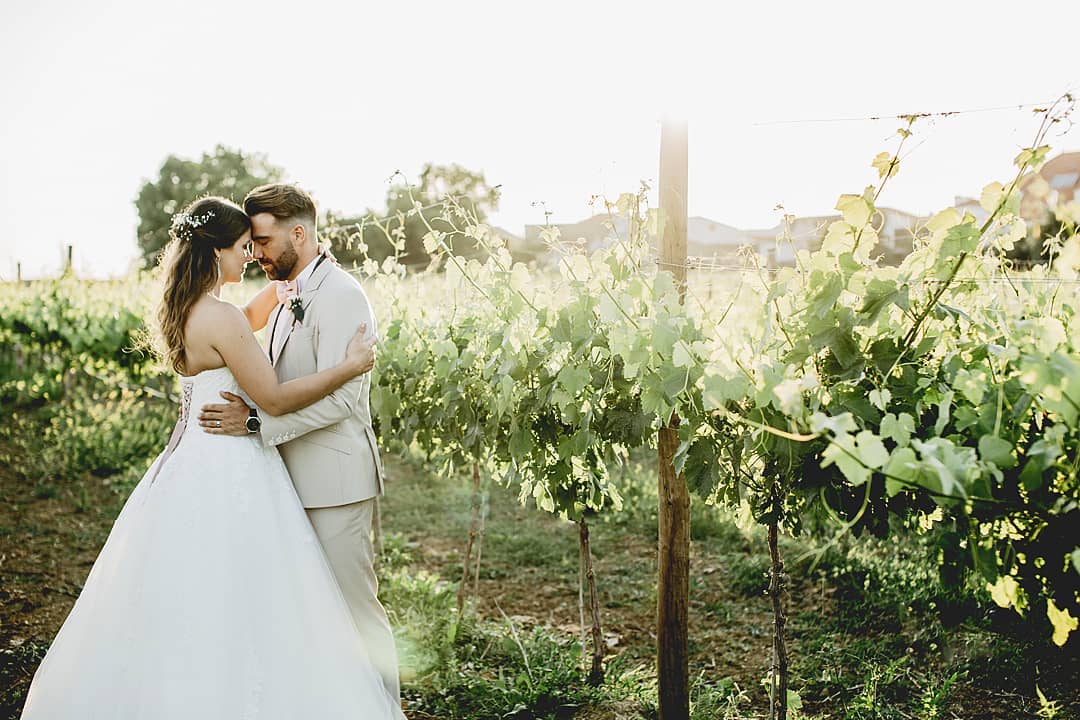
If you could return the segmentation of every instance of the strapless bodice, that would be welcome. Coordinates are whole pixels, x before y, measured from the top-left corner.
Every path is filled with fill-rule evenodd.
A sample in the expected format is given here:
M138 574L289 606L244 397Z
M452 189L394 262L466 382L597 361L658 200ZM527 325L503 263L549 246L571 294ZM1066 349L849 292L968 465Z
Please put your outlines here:
M220 367L203 371L191 376L180 376L182 393L182 417L187 425L185 434L201 429L196 419L202 407L207 404L219 404L228 402L219 394L224 391L241 396L249 406L253 405L252 401L240 388L228 367Z

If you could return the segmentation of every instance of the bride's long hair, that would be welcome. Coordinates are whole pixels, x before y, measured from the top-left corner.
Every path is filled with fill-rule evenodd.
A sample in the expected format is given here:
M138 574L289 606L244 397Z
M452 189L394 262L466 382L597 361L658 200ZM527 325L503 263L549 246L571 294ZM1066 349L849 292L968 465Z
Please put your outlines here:
M177 373L185 374L185 325L191 310L197 300L214 288L220 271L214 250L230 248L252 226L247 214L234 202L220 196L208 196L196 200L174 216L170 230L170 240L160 255L159 269L163 277L164 291L156 313L155 342L159 356Z

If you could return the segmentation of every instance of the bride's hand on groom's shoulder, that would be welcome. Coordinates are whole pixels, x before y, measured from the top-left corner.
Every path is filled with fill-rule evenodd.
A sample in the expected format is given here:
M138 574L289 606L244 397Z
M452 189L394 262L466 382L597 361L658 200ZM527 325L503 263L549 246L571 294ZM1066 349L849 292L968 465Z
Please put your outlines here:
M367 324L362 322L356 333L351 340L346 350L346 362L351 363L358 376L370 371L374 367L375 357L375 347L378 341L378 336L367 337Z
M336 257L331 250L329 245L320 244L320 252L324 255L333 263L337 266L341 267L340 263Z

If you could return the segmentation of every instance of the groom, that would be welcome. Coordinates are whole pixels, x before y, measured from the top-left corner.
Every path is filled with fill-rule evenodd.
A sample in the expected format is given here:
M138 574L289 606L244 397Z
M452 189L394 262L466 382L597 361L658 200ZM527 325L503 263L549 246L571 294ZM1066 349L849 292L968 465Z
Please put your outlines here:
M204 405L199 422L206 428L219 421L219 428L237 436L256 432L265 446L277 446L356 622L370 656L394 699L400 699L397 659L391 627L378 597L370 537L375 499L383 490L383 471L371 423L369 405L370 373L365 373L305 409L275 417L251 408L237 395L222 393L228 403ZM307 192L289 184L266 184L248 193L243 205L252 222L252 254L270 280L288 280L279 305L271 312L266 329L270 359L281 382L307 375L340 362L354 333L363 322L376 335L376 324L367 296L357 281L318 251L315 203Z

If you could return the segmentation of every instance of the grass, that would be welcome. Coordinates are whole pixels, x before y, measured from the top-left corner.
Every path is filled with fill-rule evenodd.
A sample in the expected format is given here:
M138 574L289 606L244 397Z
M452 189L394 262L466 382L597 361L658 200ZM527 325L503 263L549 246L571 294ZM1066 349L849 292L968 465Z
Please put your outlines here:
M1002 671L995 683L978 672L979 642L1000 637L981 625L977 614L955 628L942 626L932 609L956 602L954 594L942 587L919 542L905 544L857 539L827 549L812 569L808 560L790 563L789 644L792 653L793 687L803 699L802 717L994 717L1011 717L1037 707L1034 686L1020 688L1022 676L1011 671L1032 658L1034 646L997 641ZM763 532L738 528L731 515L697 502L693 510L691 601L691 668L695 669L693 717L754 717L768 709L762 682L768 667L772 615L764 593L768 568ZM492 485L479 596L471 607L479 618L497 623L501 611L520 620L524 628L554 629L572 640L564 651L577 657L576 543L573 527L556 517L518 506L514 492ZM638 698L645 698L632 716L612 710L624 699L591 695L591 712L611 711L595 717L649 717L654 708L652 623L655 605L655 499L643 482L629 489L626 512L594 520L593 536L605 631L617 637L611 648L617 666L635 670L619 679L636 678ZM384 503L389 516L409 503L414 481L423 485L426 505L441 509L421 527L400 529L420 551L410 565L438 575L448 587L456 587L468 524L468 477L432 478L422 468L394 462L397 476ZM1071 705L1080 704L1076 691L1068 686L1067 658L1059 654L1053 698ZM781 546L786 556L793 559L817 541L785 538ZM420 678L418 692L441 693L439 683L426 687ZM1000 685L1011 685L1003 701Z
M48 648L48 642L34 639L0 648L0 713L5 718L18 718L24 701L29 679L44 656Z

